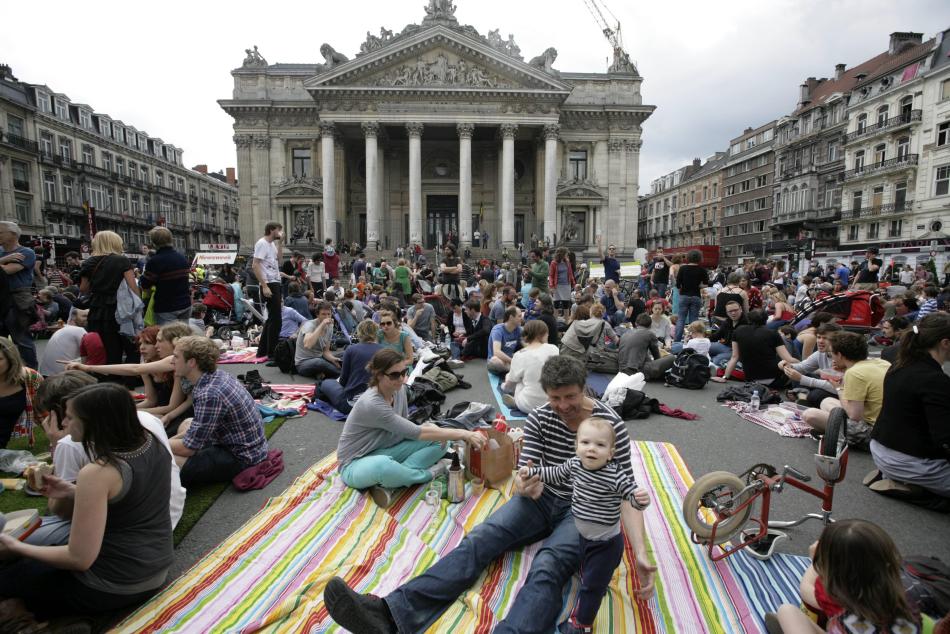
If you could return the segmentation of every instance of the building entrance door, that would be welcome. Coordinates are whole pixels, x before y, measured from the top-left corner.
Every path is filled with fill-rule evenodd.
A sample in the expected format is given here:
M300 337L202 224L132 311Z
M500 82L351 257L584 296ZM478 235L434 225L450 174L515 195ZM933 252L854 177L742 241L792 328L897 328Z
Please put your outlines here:
M454 232L458 232L458 195L428 195L426 205L426 249L436 248L440 236L443 241L450 230Z
M525 214L515 214L514 235L514 241L516 246L525 242Z

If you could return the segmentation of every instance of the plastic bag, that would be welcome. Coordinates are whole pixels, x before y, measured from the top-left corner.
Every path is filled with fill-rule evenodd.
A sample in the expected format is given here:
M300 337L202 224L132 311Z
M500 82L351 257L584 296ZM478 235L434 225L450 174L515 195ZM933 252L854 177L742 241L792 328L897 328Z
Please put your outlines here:
M23 450L16 450L0 449L0 472L20 474L25 470L28 465L39 463L37 459L31 452Z
M627 389L632 389L640 391L644 389L646 381L643 372L638 372L632 375L628 375L622 372L618 372L608 384L603 395L603 399L605 402L610 400L611 393L614 392L622 401Z

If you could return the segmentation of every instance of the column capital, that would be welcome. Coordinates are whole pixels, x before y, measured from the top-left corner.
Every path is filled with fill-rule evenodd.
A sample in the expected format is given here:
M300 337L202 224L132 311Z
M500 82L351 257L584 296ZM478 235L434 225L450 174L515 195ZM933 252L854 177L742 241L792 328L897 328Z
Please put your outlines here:
M271 140L269 136L265 135L259 135L254 137L254 143L256 148L261 149L269 149Z
M248 148L251 146L253 138L251 135L237 134L233 136L233 140L237 148L240 149Z
M337 132L336 127L334 122L326 121L320 121L318 124L318 129L319 127L321 137L334 137Z
M505 123L500 125L500 133L503 138L512 138L516 135L518 127L517 124Z
M410 138L421 138L424 128L424 124L420 122L409 122L404 125Z
M460 138L464 138L471 139L473 135L474 129L475 127L473 123L458 123L456 126L458 134Z
M374 121L365 121L361 123L361 128L365 137L378 137L380 126L378 122Z
M545 140L558 140L560 132L560 124L548 124L543 127L542 131L542 135Z

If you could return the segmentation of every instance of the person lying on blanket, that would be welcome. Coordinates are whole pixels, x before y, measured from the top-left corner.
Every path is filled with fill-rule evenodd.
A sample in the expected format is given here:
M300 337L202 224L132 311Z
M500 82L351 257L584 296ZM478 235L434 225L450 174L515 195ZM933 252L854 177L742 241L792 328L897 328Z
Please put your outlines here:
M343 579L335 577L325 586L324 601L332 619L350 631L395 632L421 632L429 628L445 610L475 583L490 564L509 551L543 540L525 581L504 619L494 628L494 633L551 633L562 607L564 586L580 568L580 538L571 509L572 487L561 484L544 485L538 477L523 478L517 473L514 483L516 495L470 532L457 547L423 573L384 597L357 594ZM624 423L610 407L584 395L587 373L582 361L560 355L547 360L542 368L541 383L549 402L529 413L524 430L524 443L519 466L557 466L573 458L576 434L581 422L593 416L611 423L616 439L615 459L625 473L631 473L630 442ZM648 563L642 512L624 504L621 511L635 555L640 588L635 595L645 599L653 593L655 567Z
M369 387L356 401L346 420L337 449L341 478L346 485L356 489L369 489L370 495L379 506L386 508L392 504L396 489L430 481L446 467L437 463L445 456L446 451L442 441L463 440L480 449L488 439L483 435L472 431L441 428L431 424L419 425L408 419L408 406L405 382L408 372L406 361L401 353L389 347L375 352L367 366L370 377Z
M575 607L569 619L560 625L559 631L564 634L592 633L593 623L614 571L622 559L624 540L620 530L621 509L625 500L641 511L650 503L649 493L638 487L631 474L625 472L613 458L615 451L615 433L611 421L593 417L582 421L577 431L575 444L576 456L556 466L540 467L521 466L518 474L523 480L537 475L545 484L573 486L571 510L580 536L582 585Z

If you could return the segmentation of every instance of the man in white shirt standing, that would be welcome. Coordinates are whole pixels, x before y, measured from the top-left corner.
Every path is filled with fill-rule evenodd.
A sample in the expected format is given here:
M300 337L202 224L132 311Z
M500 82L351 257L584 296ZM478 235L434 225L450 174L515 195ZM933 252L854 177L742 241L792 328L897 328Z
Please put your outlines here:
M257 241L254 249L252 270L260 286L262 298L266 305L268 314L258 346L257 355L271 357L278 342L282 323L281 310L281 289L279 265L282 258L282 246L283 228L280 223L270 222L265 225L263 237Z

